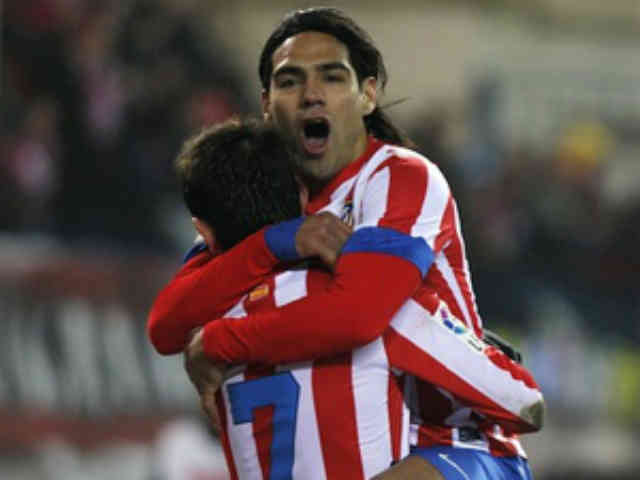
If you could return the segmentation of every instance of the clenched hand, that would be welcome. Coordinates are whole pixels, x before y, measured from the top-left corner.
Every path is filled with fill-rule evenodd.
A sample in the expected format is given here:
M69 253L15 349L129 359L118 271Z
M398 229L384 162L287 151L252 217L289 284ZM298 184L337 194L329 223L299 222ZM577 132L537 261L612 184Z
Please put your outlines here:
M301 258L315 257L319 257L329 268L333 269L342 248L351 234L353 230L333 214L328 212L324 212L307 217L300 227L296 235L295 242L296 249Z

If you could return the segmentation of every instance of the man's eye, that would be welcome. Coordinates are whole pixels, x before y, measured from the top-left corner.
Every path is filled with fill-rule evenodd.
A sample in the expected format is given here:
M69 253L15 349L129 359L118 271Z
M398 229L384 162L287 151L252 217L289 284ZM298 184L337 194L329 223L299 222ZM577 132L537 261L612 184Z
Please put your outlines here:
M343 76L335 74L331 74L326 76L326 80L329 82L341 82L344 80Z
M278 81L277 84L279 88L286 88L291 87L295 85L295 83L294 79L290 78L285 78Z

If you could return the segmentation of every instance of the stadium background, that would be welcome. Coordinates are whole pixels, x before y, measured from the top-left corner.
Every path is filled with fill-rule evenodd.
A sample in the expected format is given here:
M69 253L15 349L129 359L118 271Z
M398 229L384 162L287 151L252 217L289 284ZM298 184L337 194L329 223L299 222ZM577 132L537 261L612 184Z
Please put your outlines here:
M257 58L264 39L287 9L313 4L293 1L115 0L26 0L2 2L2 132L0 138L0 289L0 479L224 479L224 459L208 435L178 358L162 358L152 352L144 336L145 313L157 289L168 279L193 235L176 187L170 163L185 135L203 124L258 110ZM486 324L517 341L549 402L548 421L543 432L525 439L537 479L632 479L639 470L640 390L640 248L640 3L636 0L459 0L386 2L335 1L372 34L384 54L391 77L384 102L406 101L389 108L389 113L446 173L459 202L479 305Z

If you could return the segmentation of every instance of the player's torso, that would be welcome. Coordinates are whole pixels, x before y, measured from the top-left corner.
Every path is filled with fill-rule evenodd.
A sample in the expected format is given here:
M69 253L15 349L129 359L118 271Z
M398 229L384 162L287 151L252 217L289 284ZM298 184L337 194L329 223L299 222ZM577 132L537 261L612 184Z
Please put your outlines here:
M481 431L477 430L471 410L452 397L447 391L418 380L416 387L415 413L411 428L411 444L420 446L449 445L479 449L500 455L526 455L516 437L505 437L499 428L492 428ZM452 313L481 336L482 332L481 319L477 311L458 213L453 199L445 199L427 189L425 207L442 211L439 229L450 228L454 233L435 253L434 261L421 287L412 298L412 314L421 314L415 310L426 309L435 294L446 303ZM363 210L362 197L367 182L380 166L398 151L405 155L407 151L383 145L341 181L336 182L331 192L324 192L323 198L315 200L310 206L308 214L328 210L356 229L360 224ZM430 176L442 175L431 162L415 154L425 162ZM384 199L381 199L380 216L384 214ZM437 236L439 232L429 232L430 236ZM379 195L387 195L384 190ZM438 204L433 207L429 202Z
M416 225L411 229L411 235L427 237L434 250L434 261L420 289L413 297L418 303L429 302L428 298L435 293L447 304L454 315L464 321L481 335L481 320L477 310L458 214L455 203L448 192L444 195L436 189L428 186L425 192L423 209L427 215L437 217L432 226ZM430 183L436 184L435 178L443 176L434 164L417 153L401 148L379 143L380 148L373 151L369 158L345 169L348 173L340 181L332 182L331 190L322 192L319 198L314 198L307 210L308 214L326 211L333 213L355 229L363 226L363 212L366 207L363 202L368 181L375 175L384 174L380 169L391 159L398 156L410 156L425 164ZM379 197L376 201L380 219L384 217L391 188L379 188ZM455 233L435 249L436 240L432 240L444 229L450 229ZM401 192L399 196L406 196L411 202L416 200L409 192ZM368 218L366 226L375 225L375 219Z
M378 340L352 352L330 359L271 367L241 366L225 382L222 389L224 427L232 476L241 479L310 479L368 478L389 466L392 461L408 451L408 415L402 404L400 386L390 371L382 340ZM326 284L330 276L324 273L295 270L275 275L249 293L225 316L240 316L285 305ZM322 321L322 311L317 316L299 321ZM400 441L401 435L405 438L402 446L394 444Z

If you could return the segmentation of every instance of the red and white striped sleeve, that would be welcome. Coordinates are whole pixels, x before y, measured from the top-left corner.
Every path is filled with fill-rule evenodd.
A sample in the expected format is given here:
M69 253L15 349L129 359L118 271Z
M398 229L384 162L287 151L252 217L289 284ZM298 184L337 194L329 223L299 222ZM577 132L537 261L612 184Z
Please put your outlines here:
M457 206L446 180L437 166L416 152L398 147L385 146L369 161L366 183L362 180L356 185L354 199L355 206L356 230L374 226L392 229L425 241L433 256L433 260L424 283L431 291L435 291L449 306L454 314L468 325L473 327L477 335L482 336L482 322L475 300Z
M208 321L221 315L235 304L239 297L258 284L274 269L278 262L266 244L263 229L248 237L229 251L213 257L208 251L204 251L189 259L176 274L172 280L161 290L154 301L147 320L147 333L151 342L160 354L173 354L181 352L185 347L194 328L202 326Z
M425 309L422 305L410 299L397 313L384 336L386 351L391 365L424 381L445 389L486 419L489 424L497 423L510 433L525 433L539 430L542 426L544 407L543 396L531 373L522 366L513 361L500 350L488 345L476 336L472 329L453 316L444 302L440 301L432 312Z

